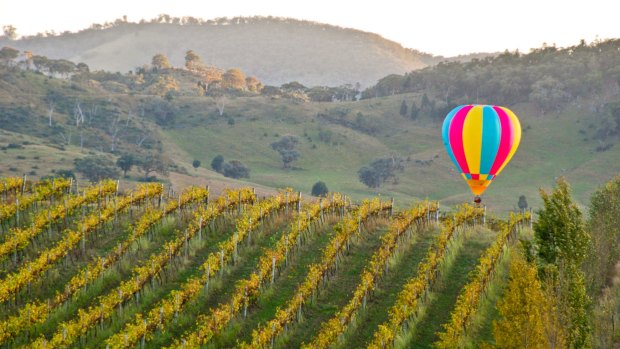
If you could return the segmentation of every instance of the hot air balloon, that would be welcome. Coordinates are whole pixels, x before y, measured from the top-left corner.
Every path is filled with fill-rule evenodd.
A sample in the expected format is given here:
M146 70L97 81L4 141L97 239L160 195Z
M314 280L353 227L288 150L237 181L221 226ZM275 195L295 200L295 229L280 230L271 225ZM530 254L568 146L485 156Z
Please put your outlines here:
M447 115L443 123L442 132L443 141L447 152L457 169L462 175L476 197L475 201L479 203L482 194L496 177L504 168L514 155L519 145L521 137L521 128L518 118L512 111L505 107L490 105L463 105L455 108Z

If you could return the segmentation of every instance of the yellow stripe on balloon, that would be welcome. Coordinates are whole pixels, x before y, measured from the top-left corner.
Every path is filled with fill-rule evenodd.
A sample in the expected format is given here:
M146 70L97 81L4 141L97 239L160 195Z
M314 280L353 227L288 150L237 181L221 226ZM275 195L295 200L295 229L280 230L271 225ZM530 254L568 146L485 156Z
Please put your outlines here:
M497 172L496 175L500 173L507 164L508 164L515 153L520 143L521 137L521 128L520 123L516 115L512 111L508 109L503 107L498 107L506 112L509 117L510 117L513 128L514 135L513 142L512 146L508 155L506 159Z
M466 160L471 174L480 174L480 169L482 146L482 140L483 110L483 106L475 106L467 114L463 127L463 144Z

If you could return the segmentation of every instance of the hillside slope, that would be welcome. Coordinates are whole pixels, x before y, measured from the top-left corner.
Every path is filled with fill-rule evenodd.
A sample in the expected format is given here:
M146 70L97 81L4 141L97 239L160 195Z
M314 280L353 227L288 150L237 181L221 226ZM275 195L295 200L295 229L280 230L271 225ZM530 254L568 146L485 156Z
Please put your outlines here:
M403 48L400 44L387 40L376 34L311 22L288 19L263 19L234 19L224 23L183 25L167 23L123 23L101 30L92 29L50 37L32 37L14 41L0 40L0 46L10 46L20 50L27 50L55 59L61 58L88 64L93 69L126 72L148 63L153 55L160 53L167 55L174 66L183 66L185 51L192 49L207 63L219 67L238 68L250 75L256 76L266 84L277 85L292 81L298 81L307 86L323 85L330 86L359 83L366 87L387 74L400 74L426 66L431 57Z
M472 102L458 95L451 102L442 92L444 68L461 67L456 62L439 69L423 69L427 83L442 82L419 90L356 101L330 102L310 101L304 91L291 92L284 89L265 88L262 92L195 90L200 77L184 69L149 69L130 75L78 72L68 81L16 66L0 68L0 128L10 132L0 135L0 145L6 149L0 161L0 175L31 173L34 177L48 175L54 170L70 170L73 158L104 153L114 162L123 153L133 153L141 159L150 154L161 154L171 162L169 176L161 172L156 175L180 188L192 183L230 185L241 184L210 169L212 159L221 154L227 162L237 160L250 169L249 178L241 183L256 183L268 188L290 187L308 193L316 181L324 181L330 191L346 192L356 200L376 194L395 198L400 205L422 198L436 199L447 205L471 200L472 195L446 154L440 136L441 123L450 104ZM507 168L485 194L484 200L493 210L504 213L515 208L520 195L525 195L531 207L540 207L538 188L550 187L557 177L566 176L574 189L576 199L584 206L595 189L620 172L620 153L616 149L620 140L620 88L608 61L615 59L616 42L605 42L572 52L571 59L595 62L573 78L582 81L582 91L573 91L574 83L548 86L547 72L556 73L558 81L574 64L566 63L565 50L545 51L543 64L527 63L528 69L523 71L520 64L502 64L531 77L520 84L525 92L507 94L504 101L520 118L524 133L520 148ZM401 169L377 188L370 188L359 181L358 171L378 159L402 159ZM296 136L299 158L286 166L272 145L286 135ZM507 57L503 56L474 64L479 74L497 74L494 64L508 59L528 61L532 56ZM543 103L535 92L556 92L558 86L564 86L563 104ZM50 161L34 148L41 145L58 154L58 161ZM134 179L148 177L148 172L135 169L128 174ZM498 97L481 90L481 100L491 102ZM152 89L167 81L173 86L166 92ZM463 80L448 74L452 86L460 86ZM201 165L196 169L191 167L196 159ZM598 76L602 78L586 80L584 76Z

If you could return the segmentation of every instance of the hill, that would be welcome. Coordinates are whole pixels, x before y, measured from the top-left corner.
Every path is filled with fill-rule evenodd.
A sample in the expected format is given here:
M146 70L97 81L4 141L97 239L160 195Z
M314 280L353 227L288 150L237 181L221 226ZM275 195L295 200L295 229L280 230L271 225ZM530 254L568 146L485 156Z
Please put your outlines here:
M0 39L0 46L10 46L20 50L27 50L55 59L65 59L88 64L92 70L104 70L124 73L142 65L158 52L167 55L174 66L183 66L185 51L192 50L201 56L206 63L216 66L230 68L236 67L270 85L280 85L294 80L309 86L335 86L359 83L364 86L376 83L379 78L392 73L400 74L423 67L434 61L431 56L407 49L376 34L312 22L278 18L237 18L212 21L187 20L170 18L159 18L147 23L130 23L121 21L108 25L95 25L91 28L80 32L44 37L29 37L13 41Z
M529 80L518 80L517 93L505 94L502 100L521 118L523 141L514 159L486 193L485 201L495 212L504 213L516 207L518 197L525 194L530 206L539 207L538 188L550 186L557 176L566 176L573 185L577 201L584 205L595 189L620 171L620 153L615 150L620 139L618 96L620 90L614 76L615 42L595 43L569 56L568 49L545 51L543 60L519 68L522 61L532 59L530 55L491 58L467 64L451 63L420 71L428 88L371 98L368 93L383 85L374 86L365 92L366 98L358 101L343 97L338 89L309 89L295 84L256 91L208 86L205 91L197 87L203 76L184 69L147 67L133 74L84 72L75 67L70 78L54 78L44 71L30 71L19 65L0 69L0 120L5 131L0 142L5 149L0 175L31 173L34 178L51 174L53 170L75 170L73 159L102 155L113 163L124 153L135 153L140 160L157 154L168 171L146 172L135 166L128 174L131 181L155 175L179 188L191 183L209 184L220 187L254 183L267 189L289 186L307 193L316 181L325 181L329 190L345 192L357 199L377 194L396 198L398 205L427 197L447 205L470 200L472 196L446 155L439 134L446 104L443 87L447 84L458 87L469 80L443 70L476 67L469 72L489 76L479 98L490 103L495 97L491 93L510 92L496 62L509 67L508 58L516 61L513 68L527 76ZM379 158L398 165L392 176L378 187L368 187L358 180L358 171ZM233 179L211 169L211 160L221 154L227 164L235 160L249 169L249 178ZM288 162L272 146L288 134L298 139L294 149L300 156ZM460 93L471 91L466 85L447 98L449 103L466 102ZM575 61L589 62L582 71L574 71ZM575 72L571 81L558 82L567 71ZM34 57L52 68L59 62ZM201 163L195 170L192 166L195 159ZM415 116L410 112L413 105L417 107ZM494 80L500 88L492 89Z

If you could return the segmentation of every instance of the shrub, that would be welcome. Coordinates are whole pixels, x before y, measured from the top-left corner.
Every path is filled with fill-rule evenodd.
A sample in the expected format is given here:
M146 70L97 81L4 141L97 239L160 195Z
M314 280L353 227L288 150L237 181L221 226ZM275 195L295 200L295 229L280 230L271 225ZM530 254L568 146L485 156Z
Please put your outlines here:
M233 160L224 164L223 169L223 173L225 177L236 178L249 178L250 169L238 160Z
M323 181L317 181L313 186L311 192L313 196L325 197L328 193L328 189L326 185Z
M220 173L222 173L222 171L224 163L224 158L223 156L218 154L213 159L211 163L211 168L217 172Z

